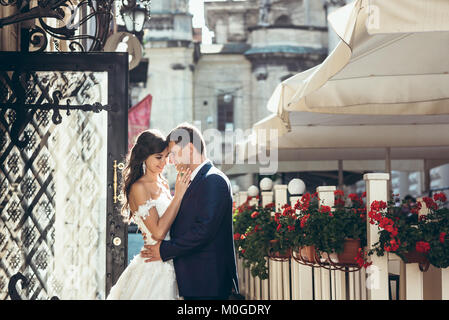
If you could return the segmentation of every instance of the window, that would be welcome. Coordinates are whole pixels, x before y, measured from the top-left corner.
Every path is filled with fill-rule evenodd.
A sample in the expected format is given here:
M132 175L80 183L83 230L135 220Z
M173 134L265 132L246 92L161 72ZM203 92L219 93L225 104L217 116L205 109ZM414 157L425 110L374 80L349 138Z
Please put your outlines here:
M226 129L233 128L234 120L234 96L231 94L222 94L217 97L217 125L219 131L225 131Z

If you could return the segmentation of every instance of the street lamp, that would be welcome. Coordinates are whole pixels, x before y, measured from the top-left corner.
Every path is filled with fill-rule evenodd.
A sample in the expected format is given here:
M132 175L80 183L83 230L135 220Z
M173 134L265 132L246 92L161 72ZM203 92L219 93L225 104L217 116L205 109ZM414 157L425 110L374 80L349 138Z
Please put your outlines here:
M131 33L139 33L142 31L148 15L149 15L149 8L146 4L145 8L141 7L140 4L137 4L136 0L123 0L121 10L120 8L120 13L125 24L127 31ZM151 2L147 0L148 4Z
M139 33L142 31L144 24L146 20L147 13L146 9L143 8L139 6L133 7L135 8L122 7L121 14L125 24L125 26L128 32L133 33Z

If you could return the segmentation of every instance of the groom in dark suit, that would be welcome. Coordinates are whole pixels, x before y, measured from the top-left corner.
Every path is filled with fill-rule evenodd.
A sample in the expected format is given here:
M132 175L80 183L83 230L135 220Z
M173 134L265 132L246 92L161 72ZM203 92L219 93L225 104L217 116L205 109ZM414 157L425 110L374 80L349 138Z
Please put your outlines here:
M230 296L232 289L238 294L238 283L233 236L232 211L232 195L229 179L206 158L204 140L197 128L187 124L182 124L172 130L168 137L171 155L175 163L184 165L192 170L190 185L184 196L177 216L172 225L170 232L171 240L160 242L153 246L146 246L141 255L149 262L161 259L165 261L173 259L180 296L187 300L225 300Z

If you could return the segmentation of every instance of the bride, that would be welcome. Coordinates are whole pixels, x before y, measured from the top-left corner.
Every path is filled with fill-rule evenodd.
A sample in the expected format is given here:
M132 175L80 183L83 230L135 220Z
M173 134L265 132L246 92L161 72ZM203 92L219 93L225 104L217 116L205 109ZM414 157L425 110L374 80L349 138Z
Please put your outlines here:
M123 185L122 192L124 196L124 201L122 209L123 214L129 211L128 222L134 221L145 236L144 240L146 244L152 245L161 240L169 240L169 230L178 212L183 197L189 185L191 172L188 168L185 172L178 171L175 188L175 195L171 197L167 182L162 178L161 174L167 162L169 151L167 142L158 130L146 130L139 135L128 157L125 169L123 171ZM157 261L146 264L140 254L135 256L119 278L116 284L112 288L106 300L166 300L179 299L178 289L172 260L166 261Z

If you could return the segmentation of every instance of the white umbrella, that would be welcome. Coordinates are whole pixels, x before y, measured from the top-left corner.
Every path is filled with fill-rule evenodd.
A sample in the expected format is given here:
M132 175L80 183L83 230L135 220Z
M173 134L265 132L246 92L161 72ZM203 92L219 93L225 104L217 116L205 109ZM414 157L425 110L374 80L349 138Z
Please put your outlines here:
M237 145L237 150L240 160L247 163L228 166L226 173L236 174L261 172L261 163L255 164L258 153L257 147L264 146L270 153L277 152L278 172L333 170L342 170L342 161L344 170L367 171L425 171L429 187L429 169L449 162L449 58L449 1L443 0L357 0L334 12L328 18L330 24L341 39L337 46L321 64L283 81L274 91L266 106L273 114L253 125L253 136ZM265 138L259 135L260 130L276 129L279 135L272 140L267 133Z
M449 1L441 0L369 0L357 0L343 7L329 15L328 20L341 40L324 62L317 66L283 81L275 91L268 104L268 109L281 115L283 111L303 111L329 113L386 115L421 114L448 114L449 93L447 89L449 82L449 60L447 56L449 49Z
M285 80L277 87L269 101L267 107L273 114L255 124L253 128L256 135L238 146L244 159L254 158L256 154L251 147L256 142L259 129L277 129L280 137L274 141L261 139L258 143L279 150L279 161L297 161L350 159L359 160L385 159L386 153L388 159L426 159L431 166L439 165L449 160L449 58L449 1L437 0L373 0L369 1L357 0L332 13L328 18L331 25L341 39L337 46L321 64Z

